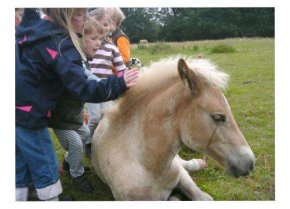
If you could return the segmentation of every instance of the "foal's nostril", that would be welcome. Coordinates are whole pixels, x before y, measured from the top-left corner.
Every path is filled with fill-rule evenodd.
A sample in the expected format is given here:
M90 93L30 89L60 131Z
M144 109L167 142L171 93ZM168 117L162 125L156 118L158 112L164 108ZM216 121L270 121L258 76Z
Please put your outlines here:
M230 167L231 173L232 175L237 178L240 176L238 169L234 166L232 166Z

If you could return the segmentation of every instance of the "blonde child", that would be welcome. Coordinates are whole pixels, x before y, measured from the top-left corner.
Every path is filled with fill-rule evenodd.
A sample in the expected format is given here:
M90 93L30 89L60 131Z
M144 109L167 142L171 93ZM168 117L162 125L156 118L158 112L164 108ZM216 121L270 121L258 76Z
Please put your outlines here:
M123 61L123 60L118 49L114 44L110 43L107 36L112 29L112 22L105 9L103 8L98 8L90 12L89 16L98 22L102 26L106 34L106 38L104 35L104 41L101 46L97 51L89 62L89 67L92 73L100 78L105 78L113 74L121 77L123 73L127 68ZM91 135L90 136L90 141L98 124L102 117L102 110L106 107L112 105L112 102L105 102L100 104L88 103L86 105L88 112L88 126L90 130ZM91 157L91 148L89 143L86 147L86 153L89 158Z
M130 57L130 42L128 36L124 33L122 29L120 28L122 23L125 18L125 16L120 8L106 8L106 12L109 16L112 21L113 27L112 37L112 41L118 48L120 52L124 62L125 63L127 67L129 67Z
M112 76L100 81L92 80L88 80L84 73L83 67L79 64L85 57L80 45L79 39L76 33L81 33L83 28L86 11L73 8L51 8L46 11L51 20L42 20L34 9L25 9L22 23L18 28L16 34L15 58L16 64L16 133L15 147L16 159L16 201L26 201L28 196L28 184L33 183L39 199L44 200L58 200L58 195L62 192L62 188L59 177L57 159L47 126L51 113L54 109L57 101L66 89L70 91L72 95L79 98L83 101L94 102L101 102L110 99L115 99L130 87L136 84L136 80L138 76L138 71L126 71L123 77Z
M94 10L88 15L96 20L98 24L100 24L103 28L105 32L104 41L101 46L99 50L97 51L93 57L93 58L89 63L91 72L101 78L108 77L108 76L113 74L118 75L122 75L123 71L127 69L124 63L121 55L118 48L113 44L109 42L108 34L112 31L113 27L112 22L105 9L103 8L98 8Z
M49 127L53 128L54 132L63 148L67 151L66 152L63 162L63 169L70 172L72 182L76 189L88 193L93 191L93 187L86 177L85 171L89 170L89 167L84 166L82 162L83 148L85 144L89 143L90 131L83 119L83 103L80 98L75 97L68 91L65 92L58 101L55 109L52 114L52 116L49 121ZM104 30L91 18L88 17L84 25L84 33L82 37L82 41L81 46L87 58L91 58L100 47L103 40ZM84 70L84 72L89 79L100 80L96 77L92 75L88 69L87 60L83 60L82 63Z

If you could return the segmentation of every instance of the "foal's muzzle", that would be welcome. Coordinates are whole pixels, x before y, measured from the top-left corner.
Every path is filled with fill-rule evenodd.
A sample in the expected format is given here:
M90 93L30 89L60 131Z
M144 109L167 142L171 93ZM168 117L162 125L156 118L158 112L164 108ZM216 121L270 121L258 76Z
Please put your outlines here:
M237 178L241 176L246 176L250 174L250 172L254 170L255 164L255 159L249 158L250 159L245 159L241 160L236 163L230 162L229 160L228 165L228 173L233 176Z

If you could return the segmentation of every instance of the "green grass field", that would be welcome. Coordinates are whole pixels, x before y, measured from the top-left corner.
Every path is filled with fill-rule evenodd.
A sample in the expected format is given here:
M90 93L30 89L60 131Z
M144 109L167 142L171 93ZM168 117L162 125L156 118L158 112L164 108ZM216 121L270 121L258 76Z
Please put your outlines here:
M257 160L255 169L253 173L246 177L241 177L237 179L226 175L220 165L212 159L208 160L209 167L203 170L194 173L190 173L197 185L212 196L216 200L275 200L275 133L274 88L275 84L274 71L274 39L262 38L254 38L250 39L245 38L241 39L230 39L211 41L200 41L177 43L151 43L148 47L140 46L132 46L131 57L138 57L144 65L148 65L149 63L168 56L180 55L193 56L201 53L231 76L229 88L225 94L231 107L236 120L248 142L252 148ZM61 173L61 179L64 190L62 196L70 195L76 200L85 200L89 201L102 200L113 200L113 197L108 187L99 180L95 172L91 171L88 176L95 188L94 193L88 194L80 192L72 186L71 180L68 173ZM181 156L186 159L199 158L203 157L202 155L195 153L184 147L181 151ZM64 152L54 135L52 134L60 164L63 160ZM84 157L85 164L90 165L88 159Z

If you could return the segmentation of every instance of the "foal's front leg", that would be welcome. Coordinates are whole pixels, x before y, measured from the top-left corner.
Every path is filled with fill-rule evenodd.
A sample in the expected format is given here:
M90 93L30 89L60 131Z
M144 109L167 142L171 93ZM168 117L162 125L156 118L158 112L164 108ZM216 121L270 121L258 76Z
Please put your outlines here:
M188 161L183 159L178 155L176 155L176 158L187 171L192 172L202 169L207 167L207 163L202 159L194 159L188 160Z
M194 200L213 200L213 198L209 195L201 190L199 188L193 181L192 179L186 170L181 166L180 167L180 178L177 187L181 189L181 190L189 199Z

